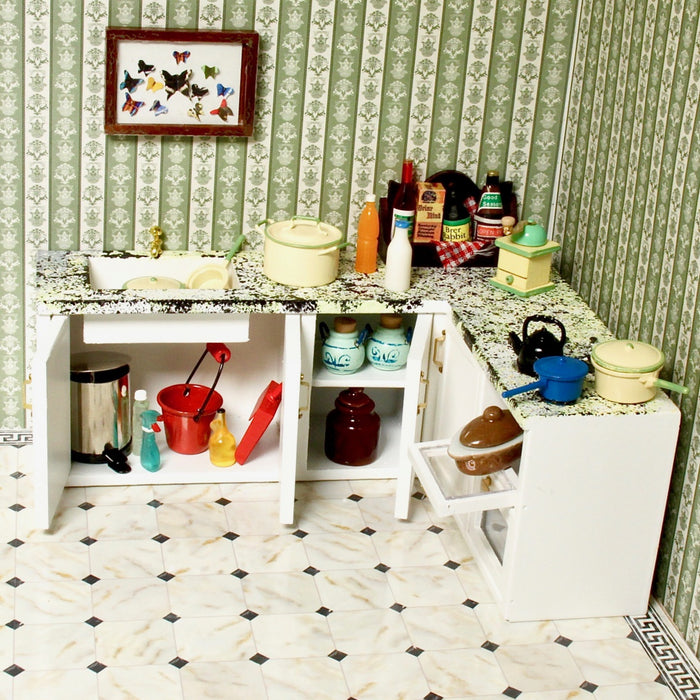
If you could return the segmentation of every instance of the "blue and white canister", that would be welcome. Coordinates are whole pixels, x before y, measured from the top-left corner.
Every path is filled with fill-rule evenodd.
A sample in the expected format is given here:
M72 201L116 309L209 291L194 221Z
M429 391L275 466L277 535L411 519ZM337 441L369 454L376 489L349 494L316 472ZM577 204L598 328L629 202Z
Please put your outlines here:
M366 349L366 356L371 365L378 369L385 370L398 370L406 365L412 336L412 327L405 330L402 325L402 316L398 314L381 314L380 319L380 325L367 342Z
M364 343L371 330L368 326L358 333L356 320L347 316L341 316L334 319L333 329L329 329L328 325L324 322L319 323L319 329L323 342L321 349L321 358L324 365L329 371L335 374L351 374L360 369L364 362L365 354Z

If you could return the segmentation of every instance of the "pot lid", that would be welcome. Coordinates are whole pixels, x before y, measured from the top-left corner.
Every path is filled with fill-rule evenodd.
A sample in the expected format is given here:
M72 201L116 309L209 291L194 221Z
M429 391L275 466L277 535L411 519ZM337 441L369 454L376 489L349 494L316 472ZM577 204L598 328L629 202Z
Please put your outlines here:
M460 433L459 441L464 446L478 448L491 448L507 442L518 436L523 432L509 410L504 410L497 406L489 406L484 411L482 415L469 422Z
M141 277L133 278L124 283L124 289L139 290L154 290L177 289L182 288L183 284L174 278L161 276L150 276L146 275Z
M565 356L547 356L534 361L533 368L536 374L541 378L565 381L576 381L586 376L589 370L588 365L583 361L576 358Z
M660 350L649 344L643 342L630 340L610 340L598 344L593 347L591 354L592 361L602 368L619 372L640 373L651 372L660 368L664 362L664 353Z
M301 248L318 249L338 245L342 242L343 235L338 228L315 219L306 219L299 216L289 220L267 224L265 228L265 235L272 240L283 245Z

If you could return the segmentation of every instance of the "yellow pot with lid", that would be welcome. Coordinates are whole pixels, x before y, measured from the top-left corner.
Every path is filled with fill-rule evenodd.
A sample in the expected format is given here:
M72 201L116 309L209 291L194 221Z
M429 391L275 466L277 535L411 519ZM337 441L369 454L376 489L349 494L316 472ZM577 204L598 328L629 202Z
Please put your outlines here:
M654 399L658 387L682 393L688 393L688 388L659 378L659 374L664 364L664 353L650 344L633 340L610 340L596 344L591 351L591 360L595 370L595 391L602 397L615 402L626 404L642 403Z

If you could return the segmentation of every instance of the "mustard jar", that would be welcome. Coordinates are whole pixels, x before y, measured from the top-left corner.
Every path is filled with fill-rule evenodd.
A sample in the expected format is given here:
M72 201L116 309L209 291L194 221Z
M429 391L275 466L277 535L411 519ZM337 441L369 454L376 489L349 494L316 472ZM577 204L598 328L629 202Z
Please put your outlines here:
M402 315L394 313L387 313L380 316L379 326L367 342L366 349L366 355L369 362L378 369L385 370L397 370L405 366L407 362L412 334L412 327L405 330L402 325Z
M363 364L365 355L364 342L371 329L367 327L358 333L356 320L348 316L339 316L334 319L333 328L329 329L328 325L324 322L319 323L319 329L323 342L321 349L321 358L324 365L329 371L335 374L350 374L356 372Z
M361 466L369 464L376 458L380 427L380 416L374 411L375 403L361 388L348 388L340 393L335 402L335 408L329 412L326 419L324 448L327 458L336 463L351 466Z

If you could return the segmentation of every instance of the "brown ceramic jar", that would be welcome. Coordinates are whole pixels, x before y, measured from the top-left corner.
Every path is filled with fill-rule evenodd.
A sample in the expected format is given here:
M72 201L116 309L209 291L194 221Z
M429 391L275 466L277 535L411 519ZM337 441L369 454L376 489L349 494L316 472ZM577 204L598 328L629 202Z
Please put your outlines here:
M363 466L371 463L376 457L380 426L380 416L374 411L375 403L361 388L350 388L341 392L335 402L335 408L329 412L326 419L325 442L325 454L331 461L348 466Z

